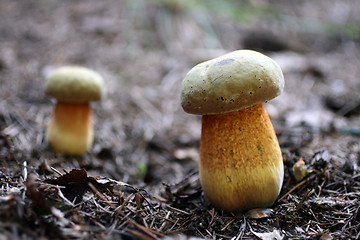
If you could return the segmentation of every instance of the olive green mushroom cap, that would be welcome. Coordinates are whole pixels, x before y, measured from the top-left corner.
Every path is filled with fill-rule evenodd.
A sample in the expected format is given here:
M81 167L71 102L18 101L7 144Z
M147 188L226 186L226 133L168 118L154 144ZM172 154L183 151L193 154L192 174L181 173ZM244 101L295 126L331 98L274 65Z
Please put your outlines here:
M181 99L181 104L185 112L202 115L219 114L238 110L252 106L272 99L280 95L284 87L284 79L283 74L278 64L270 58L258 52L250 50L237 50L211 60L203 62L193 67L187 74L183 80L182 84Z
M104 83L103 79L99 74L92 70L84 67L76 66L64 66L54 71L49 77L46 82L45 91L46 95L53 97L60 101L66 102L77 103L82 103L92 101L97 101L101 100L103 94L104 88Z

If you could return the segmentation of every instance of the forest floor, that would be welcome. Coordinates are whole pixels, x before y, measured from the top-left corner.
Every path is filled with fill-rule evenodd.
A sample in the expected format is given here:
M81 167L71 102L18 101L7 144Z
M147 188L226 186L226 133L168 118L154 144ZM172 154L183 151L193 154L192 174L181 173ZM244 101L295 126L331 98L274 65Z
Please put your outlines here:
M173 0L145 1L107 0L103 1L35 0L24 1L2 0L0 6L0 239L186 239L190 238L225 239L360 239L360 56L360 16L356 10L360 8L360 2L355 0L288 1L284 0L270 1L181 1ZM180 105L180 88L183 77L195 64L237 49L253 49L264 53L278 62L284 73L286 84L284 94L265 104L274 126L283 154L285 169L284 183L278 199L271 208L241 213L228 213L214 208L205 197L200 184L197 164L201 130L201 117L184 113ZM107 90L103 101L92 103L95 138L93 147L83 156L70 156L54 152L45 141L44 134L53 110L55 101L44 94L45 79L53 70L62 65L80 65L94 69L104 77ZM301 158L311 172L300 181L294 180L293 167Z

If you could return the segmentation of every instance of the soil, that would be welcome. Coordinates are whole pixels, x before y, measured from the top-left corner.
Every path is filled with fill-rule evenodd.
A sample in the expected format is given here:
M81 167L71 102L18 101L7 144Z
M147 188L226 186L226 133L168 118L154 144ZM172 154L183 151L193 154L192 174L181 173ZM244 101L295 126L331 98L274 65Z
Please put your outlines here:
M0 6L0 239L255 239L360 239L360 80L360 14L360 2L356 0L252 1L143 1L113 0L97 1L43 0L39 1L1 0ZM284 158L285 172L284 184L278 199L271 208L257 209L244 213L230 213L214 208L203 193L199 179L197 162L201 131L201 117L185 113L180 106L180 88L182 79L195 64L237 49L253 49L272 57L282 68L286 82L284 94L265 104L277 134ZM80 65L94 69L102 75L106 84L106 95L102 101L91 103L95 136L93 147L82 156L71 156L54 152L45 140L45 131L56 101L44 94L45 80L53 70L64 65ZM303 169L303 178L296 180L299 169Z

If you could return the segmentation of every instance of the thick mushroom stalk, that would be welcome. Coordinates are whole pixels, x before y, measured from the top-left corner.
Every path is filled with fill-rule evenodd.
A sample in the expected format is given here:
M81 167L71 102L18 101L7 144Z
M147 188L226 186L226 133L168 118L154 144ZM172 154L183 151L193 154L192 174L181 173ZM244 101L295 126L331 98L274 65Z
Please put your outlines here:
M284 87L284 78L281 70L277 63L270 58L260 53L249 50L238 50L208 61L200 63L192 68L182 81L181 104L185 112L203 115L199 165L201 182L205 193L214 206L227 211L241 211L257 207L269 207L274 203L281 189L283 178L283 161L278 141L268 115L263 107L262 103L270 100L280 95Z
M79 155L87 151L87 150L91 145L93 141L93 126L91 120L91 111L89 103L73 103L57 102L57 103L53 112L52 117L46 131L46 139L57 152L65 152L69 154Z
M202 185L207 196L214 206L227 211L244 210L256 207L264 207L271 206L276 199L281 189L283 178L283 161L276 135L267 113L262 104L258 104L252 107L238 111L228 113L213 115L204 115L202 119L202 130L200 150L200 159L199 168Z

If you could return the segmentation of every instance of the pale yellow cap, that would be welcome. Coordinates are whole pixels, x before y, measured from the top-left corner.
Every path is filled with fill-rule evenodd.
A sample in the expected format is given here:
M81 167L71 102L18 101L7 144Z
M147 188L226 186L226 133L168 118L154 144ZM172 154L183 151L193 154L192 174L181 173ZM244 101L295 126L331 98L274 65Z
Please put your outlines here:
M181 104L185 112L193 114L206 115L224 113L238 110L258 104L272 99L280 95L284 87L284 79L283 74L278 64L270 58L258 52L250 50L238 50L199 64L191 69L184 78L182 83Z
M101 100L103 94L104 86L104 82L102 77L96 72L90 69L84 67L76 66L64 66L54 71L49 77L46 82L45 91L46 94L64 102L81 103L92 101L97 101Z

